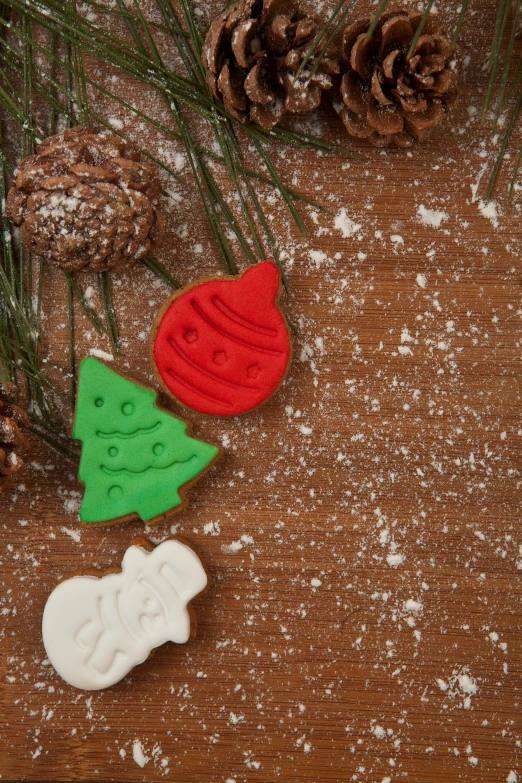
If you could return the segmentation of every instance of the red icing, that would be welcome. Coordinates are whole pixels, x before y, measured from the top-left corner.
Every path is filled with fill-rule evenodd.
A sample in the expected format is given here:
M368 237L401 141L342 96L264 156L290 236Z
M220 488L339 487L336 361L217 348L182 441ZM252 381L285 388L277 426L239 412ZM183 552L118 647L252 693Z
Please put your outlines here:
M241 277L218 279L203 283L191 288L173 300L159 323L154 344L154 360L164 383L174 397L191 409L212 415L228 416L247 412L257 407L275 392L286 373L291 353L287 324L276 304L280 283L279 271L275 263L266 261L250 268Z

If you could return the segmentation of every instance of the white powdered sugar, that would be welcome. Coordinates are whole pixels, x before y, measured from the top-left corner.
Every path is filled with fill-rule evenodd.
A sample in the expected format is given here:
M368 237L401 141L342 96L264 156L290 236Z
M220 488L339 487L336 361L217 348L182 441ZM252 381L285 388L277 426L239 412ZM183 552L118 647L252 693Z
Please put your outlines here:
M133 743L132 750L133 759L137 765L143 768L150 762L151 758L145 755L143 746L140 740L136 739Z
M334 226L341 234L345 238L351 237L357 234L361 230L362 226L351 219L348 214L346 208L342 208L335 218L334 222Z
M449 219L448 213L442 210L435 210L426 208L422 203L417 210L417 214L420 222L425 226L436 228L440 228L441 225Z
M498 228L499 224L497 203L494 201L485 202L487 201L480 200L478 203L479 210L482 215L490 220L494 228Z

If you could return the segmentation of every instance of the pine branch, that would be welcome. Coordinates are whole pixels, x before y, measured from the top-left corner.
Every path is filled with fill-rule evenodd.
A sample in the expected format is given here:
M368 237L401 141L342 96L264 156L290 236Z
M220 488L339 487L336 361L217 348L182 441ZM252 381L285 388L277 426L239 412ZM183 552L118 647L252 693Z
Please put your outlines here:
M203 38L187 0L180 0L180 19L168 0L154 0L161 15L161 25L146 18L139 0L118 0L110 9L95 0L84 1L105 16L100 24L78 12L75 0L5 0L0 10L0 103L22 128L26 154L47 135L33 117L34 99L43 100L48 109L48 127L53 134L61 117L71 124L95 122L123 136L96 107L89 104L89 96L99 94L183 145L225 269L233 274L238 272L230 237L237 242L243 254L252 264L265 256L264 243L280 267L283 281L287 285L277 244L255 188L260 184L277 190L300 231L306 234L306 226L295 205L296 200L327 212L321 205L285 186L265 148L270 142L283 142L297 148L354 157L353 152L308 134L279 126L271 131L247 124L242 130L254 142L268 175L254 171L243 163L241 147L236 136L236 121L208 91L201 55ZM41 321L45 265L38 262L37 295L33 306L32 260L12 242L10 226L2 214L3 233L0 272L0 372L14 378L19 368L27 381L31 404L46 417L54 408L49 394L64 399L63 392L41 372L47 363L40 355L42 348L38 334ZM83 59L86 55L162 95L178 127L174 130L118 96L86 74ZM108 333L116 356L120 354L118 328L110 274L99 274L100 296L107 326L101 322L72 275L66 275L68 311L70 316L69 371L64 374L71 384L70 395L74 399L74 298L78 301L98 333ZM192 109L214 134L220 150L209 150L197 142L184 112ZM209 159L226 167L231 187L238 196L238 219L212 172ZM168 69L162 58L159 36L169 35L186 70L185 76ZM330 19L314 51L325 51L346 17L350 5L339 4L339 15ZM156 260L148 257L142 262L174 290L180 285ZM181 178L148 149L141 152L179 182ZM124 39L110 29L110 19L126 27L127 35ZM48 60L48 68L33 67L33 54ZM2 177L10 170L0 142ZM23 91L9 79L8 72L22 78ZM33 37L33 29L48 31L48 45L41 35ZM14 10L17 14L13 25L6 15ZM320 60L315 59L312 69L319 67ZM0 196L5 198L5 178Z

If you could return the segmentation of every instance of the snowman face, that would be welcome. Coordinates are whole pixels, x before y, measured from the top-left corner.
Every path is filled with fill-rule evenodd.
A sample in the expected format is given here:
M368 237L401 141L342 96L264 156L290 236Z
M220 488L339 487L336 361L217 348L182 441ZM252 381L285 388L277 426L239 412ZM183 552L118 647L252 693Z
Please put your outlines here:
M146 581L140 580L133 587L129 592L129 599L128 606L133 606L133 614L136 618L145 635L153 638L164 630L167 621L166 616L166 612L160 596L156 595ZM168 600L165 596L164 600Z

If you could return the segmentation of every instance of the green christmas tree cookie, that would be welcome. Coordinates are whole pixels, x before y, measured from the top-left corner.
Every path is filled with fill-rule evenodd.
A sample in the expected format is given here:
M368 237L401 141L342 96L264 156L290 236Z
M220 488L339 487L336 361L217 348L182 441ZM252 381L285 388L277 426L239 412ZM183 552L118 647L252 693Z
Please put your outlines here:
M190 437L190 425L158 407L156 393L121 376L96 359L90 357L83 360L80 367L79 388L73 437L82 441L83 445L78 478L85 484L85 492L80 511L81 522L88 524L111 524L127 521L136 515L146 522L161 521L165 515L179 511L185 503L183 492L220 456L221 450L212 444Z

